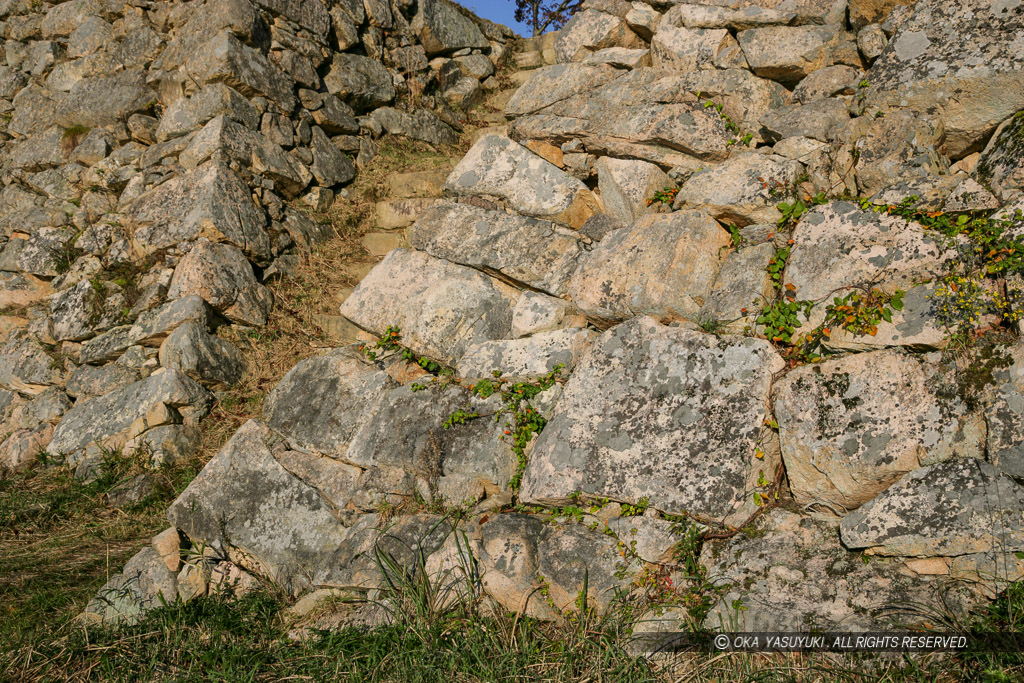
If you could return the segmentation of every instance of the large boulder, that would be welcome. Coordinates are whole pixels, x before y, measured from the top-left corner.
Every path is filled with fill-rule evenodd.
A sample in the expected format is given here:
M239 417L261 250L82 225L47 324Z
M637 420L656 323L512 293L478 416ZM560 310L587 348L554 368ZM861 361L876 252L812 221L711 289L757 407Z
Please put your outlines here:
M124 121L130 115L147 109L157 102L157 94L147 86L145 72L136 69L121 72L114 75L83 79L76 84L57 106L55 122L65 127L82 126L89 128L112 125Z
M288 113L295 108L295 99L293 81L259 51L244 44L232 34L225 31L208 40L188 56L185 63L186 70L195 81L201 84L216 82L224 83L247 97L261 96L275 101Z
M544 67L533 72L528 80L517 89L506 105L505 112L507 116L519 116L536 112L576 95L585 93L617 76L617 71L611 67L579 64L557 64Z
M673 186L671 179L656 165L636 160L622 160L609 157L600 157L597 166L600 192L606 213L626 224L630 224L644 214L649 212L648 200L652 198L655 192Z
M766 406L773 376L785 364L766 341L739 337L719 337L661 325L649 318L638 318L605 332L580 362L565 388L553 415L531 451L519 497L526 502L553 504L567 501L574 493L632 503L646 498L652 508L671 514L688 514L708 522L739 523L757 510L753 497L761 477L773 478L779 463L777 453L758 459L754 454L763 432Z
M337 351L327 355L306 359L293 367L270 393L264 404L264 418L268 425L285 437L292 449L312 453L318 453L339 459L345 458L350 440L360 426L368 406L394 384L386 374L343 351Z
M800 170L800 163L782 157L753 152L734 156L725 162L694 174L682 186L676 197L675 206L702 210L722 222L743 226L754 224L777 222L782 216L776 207L778 202L771 192L778 186L792 185Z
M952 4L941 0L921 0L914 5L913 16L899 27L882 54L873 64L866 77L870 85L863 105L867 111L908 107L923 112L937 112L945 122L944 153L955 160L980 150L994 129L1002 122L1024 108L1024 72L1019 68L1024 56L1024 45L1019 38L1019 29L1024 17L1024 5L1000 0L966 0Z
M737 38L752 71L757 75L787 84L794 85L813 71L830 66L834 63L833 51L838 40L839 33L835 27L819 26L771 26L740 31Z
M0 348L0 388L13 392L30 395L42 393L47 387L62 384L64 372L47 351L40 341L27 332L17 330Z
M659 317L695 319L710 292L720 267L720 251L730 244L728 233L706 214L689 210L666 214L646 215L628 228L614 230L602 239L592 251L582 257L568 288L569 298L589 316L606 319L625 319L638 314L647 314Z
M55 430L47 450L53 456L74 456L91 444L119 447L118 438L122 438L135 421L146 416L149 411L159 404L172 408L190 421L196 421L204 415L212 404L213 396L199 384L177 370L169 369L100 397L80 402L67 412Z
M985 432L980 415L972 414L963 400L951 395L937 367L895 349L869 353L857 354L794 370L783 379L775 390L775 413L779 426L783 459L795 501L802 505L818 504L836 511L851 510L875 497L907 473L926 465L959 457L980 457L985 451ZM893 410L893 396L901 397L898 410Z
M695 84L701 80L693 74L674 75L673 71L639 68L591 89L556 102L514 122L510 134L517 139L539 139L559 144L575 138L581 140L590 153L646 160L667 169L675 165L693 171L702 165L698 160L721 161L728 157L730 135L717 111L696 102L682 80L693 75ZM549 81L554 75L547 73L539 78Z
M452 3L445 0L422 0L419 4L419 13L414 19L413 28L419 31L420 40L424 49L430 56L449 53L467 48L487 49L490 44L477 25L467 17Z
M519 296L518 291L477 271L434 258L421 252L405 249L396 249L388 254L360 283L341 307L341 313L359 326L376 334L383 334L390 325L400 328L403 344L438 361L454 364L471 344L510 337L513 308Z
M953 556L986 553L994 550L1010 555L1024 551L1024 488L989 464L974 458L950 461L917 470L907 475L875 499L843 518L840 527L842 541L847 547L878 555L912 557Z
M1021 399L1024 394L1024 343L1019 342L1007 348L996 347L986 354L990 358L980 358L975 361L983 376L985 372L991 372L992 395L984 406L985 419L988 430L987 459L1005 473L1016 478L1024 478L1024 404Z
M465 204L445 202L427 210L408 231L407 237L411 246L438 258L496 273L500 276L558 296L564 294L569 280L583 251L579 241L573 232L549 222L502 212L491 211Z
M581 214L580 205L588 201L595 204L584 184L526 148L504 136L491 134L482 137L463 158L452 172L445 185L446 192L456 195L488 195L505 199L515 211L522 214L569 224L578 227L595 211L596 205Z
M277 461L276 456L286 450L283 440L262 423L252 420L241 427L169 508L167 517L196 543L205 544L252 572L257 572L294 591L322 583L331 570L331 557L346 536L346 528L339 523L329 503L313 488L292 474Z
M220 163L211 162L190 173L177 176L136 198L122 216L133 238L136 250L143 255L201 237L235 246L256 262L267 263L271 257L270 240L264 228L266 219L253 202L249 188L236 174Z
M785 281L795 286L797 298L804 300L820 301L844 287L869 283L888 291L907 288L916 283L940 278L946 271L946 264L957 257L956 251L945 246L941 235L926 233L922 227L895 216L863 210L851 202L839 201L816 207L803 217L793 234L794 245L785 270Z
M396 93L391 74L380 62L364 56L344 53L338 53L334 55L330 70L323 79L329 93L338 96L359 112L373 109L388 104L394 100Z
M992 137L979 160L975 173L979 180L987 185L998 195L1007 199L1013 196L1024 192L1024 110L1003 123Z
M744 632L755 631L784 631L801 632L903 628L928 619L916 606L923 604L943 604L961 618L978 601L970 592L939 577L919 577L908 571L901 562L881 558L867 563L839 543L834 522L818 520L783 509L774 509L756 521L746 533L740 533L727 540L717 540L704 544L700 561L707 569L709 580L726 587L704 620L707 629Z
M196 294L230 320L247 325L264 325L274 301L268 289L256 281L252 266L242 253L230 245L199 240L181 260L175 269L168 292L168 298L173 299Z
M614 46L627 47L639 46L639 38L628 27L625 21L619 17L594 10L585 9L574 15L559 33L554 46L556 58L559 63L583 61L590 52Z

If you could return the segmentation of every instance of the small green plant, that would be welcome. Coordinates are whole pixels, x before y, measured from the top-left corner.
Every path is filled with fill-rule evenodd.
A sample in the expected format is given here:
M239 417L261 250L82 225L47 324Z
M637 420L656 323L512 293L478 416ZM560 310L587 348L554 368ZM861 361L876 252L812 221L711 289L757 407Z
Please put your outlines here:
M399 326L388 326L382 336L371 345L363 344L357 348L371 361L376 361L381 353L398 353L403 360L416 364L431 374L436 375L448 375L452 374L451 370L434 360L416 354L409 348L401 344L402 337Z
M790 255L790 247L783 247L776 250L768 264L767 269L773 288L778 290L782 283L783 273Z
M808 318L813 307L813 302L807 301L788 300L784 298L773 302L763 310L760 316L756 319L756 323L764 326L764 334L771 341L782 344L791 344L794 340L794 336L797 328L801 327L800 314L803 313Z
M1018 287L1007 285L1004 293L996 284L988 281L976 273L965 276L961 275L948 275L936 288L932 296L936 303L938 320L953 334L966 334L975 330L981 325L983 317L987 315L999 316L1006 322L1016 323L1024 317L1024 295Z
M781 214L781 217L776 224L781 228L797 223L807 210L807 206L803 200L796 199L791 202L783 202L778 204L777 208Z
M638 500L636 504L623 503L621 507L621 513L623 517L642 516L647 510L649 506L649 498L645 496Z
M668 205L672 205L679 191L679 188L673 187L667 187L663 189L655 191L652 197L646 200L647 207L657 203Z

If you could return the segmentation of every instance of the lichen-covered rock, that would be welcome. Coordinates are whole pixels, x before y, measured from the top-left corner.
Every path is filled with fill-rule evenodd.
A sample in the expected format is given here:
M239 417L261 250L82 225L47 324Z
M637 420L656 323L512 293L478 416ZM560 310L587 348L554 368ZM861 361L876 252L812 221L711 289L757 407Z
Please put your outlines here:
M458 134L447 124L430 111L423 109L417 109L413 112L409 113L390 107L383 107L374 111L372 116L388 133L405 136L416 140L420 140L435 145L449 145L457 143L459 139Z
M201 237L233 245L255 261L265 263L270 259L270 240L264 228L265 218L252 201L250 189L236 174L220 163L211 162L187 174L178 176L139 196L122 215L132 235L135 247L140 254L146 254Z
M251 419L239 429L168 509L168 519L195 542L207 544L247 569L265 576L294 591L322 583L331 570L331 557L346 536L346 530L336 518L329 503L313 488L294 476L279 463L275 456L286 450L284 443L263 423Z
M590 346L596 336L593 331L577 329L565 329L542 333L538 333L522 339L485 342L468 348L456 367L459 377L470 379L491 378L494 371L501 371L503 377L510 379L522 378L531 379L545 375L560 366L566 375L572 372L578 360Z
M790 10L781 10L771 7L761 7L754 3L733 2L722 6L697 4L678 4L665 13L664 22L691 28L727 28L737 30L743 30L765 26L790 24L797 18L796 13ZM783 4L795 4L791 2Z
M213 401L212 394L190 378L175 370L169 369L100 397L80 402L66 413L54 432L47 451L54 456L72 456L94 443L106 444L109 439L122 437L137 419L145 416L154 405L163 404L176 410L190 421L196 421L206 414Z
M563 295L583 249L574 233L550 222L500 212L490 211L466 204L443 202L426 211L407 233L408 244L438 258L496 273L501 276L557 296Z
M345 53L336 53L333 58L331 69L323 79L329 93L338 96L358 112L369 110L388 104L394 100L396 92L390 72L379 62L364 56Z
M419 3L420 13L414 18L413 25L414 30L418 29L421 42L428 55L444 54L468 48L488 48L490 44L477 25L446 0L424 0Z
M936 366L895 350L853 355L798 369L786 375L775 390L775 414L779 424L783 459L795 500L802 505L820 504L835 511L851 510L879 495L904 474L925 466L958 457L980 457L984 452L985 432L979 415L971 414L963 400L949 396ZM892 410L893 396L900 396L899 410Z
M388 492L408 497L416 492L414 486L422 482L424 499L444 498L453 503L476 502L479 496L475 488L493 493L506 489L516 470L516 458L508 444L501 441L507 420L495 420L493 414L502 407L497 396L485 401L474 397L464 389L431 384L423 388L408 386L397 387L382 393L368 405L362 424L353 436L345 460L363 468L396 469L414 476L419 482L410 481L411 487L404 490L392 489ZM445 425L458 410L482 416L462 423Z
M855 169L857 185L862 195L870 196L898 179L916 178L944 173L944 162L938 152L944 134L943 121L908 109L902 109L880 116L864 116L856 118L834 133L836 137L851 149L857 149L856 155L847 162Z
M390 326L399 326L403 343L419 353L446 363L455 363L470 345L494 339L509 338L511 326L512 310L519 296L518 291L477 271L440 260L418 251L397 249L388 254L360 283L341 307L341 313L359 326L376 334L382 334Z
M773 293L771 281L766 268L775 251L774 245L768 242L741 248L727 256L723 262L713 287L700 311L699 320L706 323L719 323L729 332L740 333L754 322L766 301L770 301Z
M944 152L954 161L981 149L989 134L1002 122L1024 108L1024 72L1019 68L1024 56L1024 46L1019 39L1019 28L1024 17L1024 5L998 0L965 0L956 4L936 0L921 0L915 4L912 16L900 26L865 78L870 84L864 104L866 110L909 108L923 112L940 111L945 124Z
M838 39L838 32L834 27L820 26L770 26L740 31L737 38L751 69L756 75L789 84L795 84L815 70L830 66L834 63L832 51Z
M177 598L177 578L175 573L169 570L164 560L153 547L147 546L131 558L125 565L122 571L112 576L85 608L83 619L105 624L134 623L145 613L162 605L173 603Z
M857 205L842 200L827 205L816 207L803 217L793 233L794 244L785 272L785 281L794 285L798 299L820 301L843 287L871 283L888 291L907 289L915 283L940 278L945 271L945 264L956 257L956 252L944 246L940 238L927 233L920 227L898 217L861 210Z
M646 160L664 167L679 166L693 170L700 165L694 158L711 161L722 161L728 156L728 140L730 136L717 112L695 102L689 95L697 91L705 81L722 83L726 80L739 80L741 71L733 69L720 76L713 72L677 75L670 71L640 67L597 87L555 103L531 115L517 119L511 127L511 135L519 139L541 139L559 143L577 137L591 153ZM759 80L747 73L747 79Z
M846 105L841 99L829 98L815 100L806 104L799 104L770 111L762 120L763 128L769 140L776 141L790 137L804 137L826 142L834 140L837 132L851 119Z
M590 316L614 320L645 314L669 318L695 318L706 299L719 271L720 250L730 243L728 233L706 214L696 211L679 212L644 216L630 227L612 231L588 254L583 257L568 289L570 299Z
M95 279L82 279L72 287L52 297L50 301L50 311L54 339L61 341L68 340L79 341L87 339L116 325L123 321L122 312L126 306L126 301L121 288L114 284Z
M272 295L265 287L256 281L251 264L239 251L230 245L200 241L183 257L175 269L168 292L169 300L196 294L232 321L249 325L264 325L272 305Z
M0 310L7 308L20 307L26 307L44 300L51 296L53 292L48 282L28 274L0 271L0 303Z
M594 88L618 76L616 70L607 66L576 64L557 64L540 68L530 74L530 78L518 88L506 105L505 112L507 116L519 116L536 112L556 103L561 102L573 96L588 92Z
M755 521L751 535L741 533L729 539L705 543L700 562L707 568L709 580L728 587L703 622L706 628L733 631L765 631L866 630L915 624L927 618L915 606L922 604L942 604L961 617L978 601L968 590L937 577L920 577L905 569L902 562L878 559L867 563L841 546L834 523L817 520L777 508Z
M752 224L777 222L781 216L776 206L778 202L771 192L776 183L786 185L793 183L800 169L798 162L781 157L756 153L748 153L735 156L725 162L694 174L681 187L674 204L678 208L684 207L701 210L724 222L743 226Z
M219 115L226 115L252 129L258 128L259 116L254 106L238 92L222 83L209 83L189 98L180 98L169 105L161 118L155 133L156 141L163 142L180 137L199 129L209 121Z
M999 196L1006 198L1024 191L1024 111L1016 114L1000 126L986 147L979 161L975 173L978 179L990 187Z
M498 135L486 135L476 143L453 170L446 183L445 190L455 195L490 195L507 200L512 208L521 214L563 222L581 197L589 193L584 184L519 144L506 137Z
M672 181L659 167L643 161L614 159L610 157L600 157L597 166L600 192L605 211L626 224L630 224L644 214L649 212L648 202L656 191L663 190L673 185Z
M723 28L715 29L675 27L663 24L651 40L651 59L654 67L674 69L683 72L719 68L746 68L746 63L735 39L729 31Z
M1000 553L1012 554L1024 550L1024 488L990 464L973 458L945 462L911 472L870 502L843 518L840 527L842 542L849 548L880 555L910 557L953 556L989 552L996 548Z
M64 374L62 367L47 352L41 342L26 331L19 331L11 334L10 338L0 348L0 388L28 395L37 395L48 387L62 383Z
M847 65L837 65L817 70L806 77L793 89L793 101L799 103L806 103L817 100L831 98L841 95L850 95L855 92L864 73Z
M992 368L993 395L984 408L988 432L987 459L1004 473L1016 478L1024 477L1024 400L1024 344L1019 342L1009 347L994 349L990 359L979 359L975 361L983 366L988 365Z
M343 350L324 356L306 359L293 367L270 393L264 403L264 418L269 426L286 438L291 448L300 451L318 453L341 459L345 458L350 440L359 427L369 404L377 397L394 386L387 374L368 365Z
M573 16L560 31L555 41L555 52L558 63L564 63L582 61L590 52L613 46L626 47L635 47L639 42L638 37L630 31L621 18L590 9L585 9Z
M208 333L203 325L193 322L188 322L178 326L164 341L159 350L160 366L177 369L204 385L212 387L222 386L229 387L237 383L244 373L245 366L241 353L230 343Z
M287 112L291 112L295 107L294 89L290 78L259 51L244 44L231 33L224 31L199 46L185 59L185 69L194 80L200 84L222 82L248 97L261 96L275 101Z
M745 518L754 509L751 498L760 470L771 476L778 464L776 455L758 461L753 453L762 431L766 403L773 375L785 365L767 342L747 338L706 335L679 328L664 327L649 318L638 318L607 331L593 344L566 385L552 417L531 452L520 496L523 501L551 503L567 500L574 492L621 501L648 499L652 508L674 514L688 513L702 520L732 523Z
M519 338L538 333L547 332L573 325L574 319L582 319L577 310L567 301L539 293L523 291L513 310L511 337ZM575 326L585 325L585 320L579 320Z

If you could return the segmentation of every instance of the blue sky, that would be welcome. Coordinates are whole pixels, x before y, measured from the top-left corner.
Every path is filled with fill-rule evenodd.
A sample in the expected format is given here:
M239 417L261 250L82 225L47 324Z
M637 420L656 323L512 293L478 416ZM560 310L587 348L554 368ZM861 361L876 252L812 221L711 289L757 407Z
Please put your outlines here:
M514 2L510 0L456 0L466 7L474 11L477 15L508 26L521 35L527 36L531 34L526 26L516 23L513 17L514 11Z

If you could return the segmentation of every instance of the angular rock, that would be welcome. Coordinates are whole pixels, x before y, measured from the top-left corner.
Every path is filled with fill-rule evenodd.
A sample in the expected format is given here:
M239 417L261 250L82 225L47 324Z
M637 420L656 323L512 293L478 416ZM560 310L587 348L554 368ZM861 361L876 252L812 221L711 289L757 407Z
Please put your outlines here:
M177 327L160 346L159 357L161 367L176 369L208 387L231 387L240 380L245 370L245 365L241 353L229 342L209 334L203 326L194 322L188 322Z
M668 175L655 165L640 161L621 160L603 156L598 162L599 188L606 212L626 224L630 224L649 211L647 200L651 199L656 191L662 190L673 185Z
M692 175L682 186L674 202L675 207L684 207L702 210L721 221L742 226L753 224L777 222L782 216L776 207L779 201L770 192L777 184L790 186L795 180L800 170L799 163L777 156L754 153L736 155L723 163Z
M849 0L849 22L855 29L870 24L879 24L885 21L891 11L898 6L914 5L913 0Z
M412 114L389 107L383 107L373 112L373 118L380 123L384 130L394 135L400 135L437 145L448 145L455 144L458 140L458 136L452 128L441 120L437 116L425 109L416 109Z
M37 395L50 386L61 384L63 380L63 369L46 351L42 344L27 332L13 332L5 344L0 347L0 387L9 391L30 395Z
M438 204L440 200L429 198L419 198L415 199L394 199L377 203L375 207L375 217L376 227L385 230L389 230L408 227L412 225L433 207Z
M778 464L774 455L758 461L753 453L761 432L772 375L785 364L766 342L742 337L723 338L660 325L648 318L639 318L611 329L599 338L568 381L553 416L532 449L519 497L525 502L562 502L578 491L586 495L635 502L645 497L654 509L675 514L687 513L701 520L731 523L746 518L754 508L750 492L756 490L759 471L771 476Z
M173 299L196 294L229 319L240 324L253 325L264 325L273 303L272 293L256 281L251 264L238 250L229 245L200 241L182 258L175 269L168 293L168 298Z
M822 300L843 287L868 283L890 292L896 289L907 289L915 283L941 278L946 271L946 264L957 256L955 251L944 246L940 236L927 233L917 225L888 214L862 210L852 202L838 201L827 205L815 207L799 222L793 234L794 245L785 270L785 281L794 285L798 299L815 301Z
M866 76L870 84L864 103L865 110L908 108L923 112L941 112L946 134L943 152L951 159L956 160L981 149L991 132L1002 122L1024 108L1024 74L1018 66L1024 59L1024 46L1019 39L1019 26L1024 17L1024 5L990 0L968 0L956 3L946 3L939 0L922 0L915 4L912 16L900 26Z
M656 68L669 68L683 73L718 68L744 68L746 65L735 39L727 29L686 28L663 25L653 37L651 44L651 55L652 65Z
M586 9L575 14L560 31L554 45L557 62L562 63L581 61L586 58L587 53L609 47L634 47L639 42L637 38L628 28L621 18L601 12Z
M259 51L245 45L228 32L222 32L205 43L186 59L185 68L192 78L202 84L217 82L224 83L247 97L262 96L277 102L287 112L291 112L295 106L294 88L289 77L271 62Z
M362 422L365 412L370 404L385 391L395 386L386 374L342 351L338 351L325 356L306 359L295 366L269 394L264 404L264 418L269 426L286 438L293 449L305 452L318 453L341 459L345 457L350 440Z
M143 255L202 237L212 241L230 244L240 249L256 262L267 262L270 257L270 240L264 228L266 219L253 202L249 188L237 175L221 163L211 162L187 174L178 176L139 196L122 215L132 235L136 250Z
M840 99L831 98L816 100L805 104L779 108L771 112L761 121L768 140L775 141L791 137L804 137L825 142L833 141L837 133L850 119L846 104Z
M465 379L491 379L493 370L501 371L504 379L535 379L555 370L556 366L562 366L562 373L568 376L572 372L578 360L590 346L597 335L593 331L576 329L565 329L540 333L522 339L485 342L469 348L456 366L458 375Z
M339 97L359 112L377 108L387 104L394 100L396 92L389 71L380 63L370 58L358 55L340 53L334 55L331 69L323 79L328 92Z
M355 176L355 167L350 159L335 146L319 126L313 126L312 131L312 137L310 147L313 157L313 163L309 168L321 187L331 187L351 181Z
M984 429L978 416L971 414L963 399L948 397L936 367L894 349L855 355L793 370L781 382L775 392L775 414L779 424L783 458L795 500L802 505L821 504L835 511L851 510L877 496L905 474L925 465L960 457L977 457L984 453ZM901 397L899 411L891 410L893 395Z
M331 569L331 557L348 534L332 513L332 507L318 492L282 467L275 456L286 450L283 441L261 422L251 420L239 429L169 508L167 518L195 542L204 543L220 551L248 570L270 578L296 593L309 586L323 583Z
M728 540L707 542L702 550L701 562L714 582L730 586L705 618L704 625L708 629L788 631L803 632L905 628L928 619L916 606L924 604L942 604L956 615L964 615L978 600L965 587L952 585L941 579L915 576L904 569L902 563L881 559L865 563L859 555L849 552L840 545L834 525L777 508L754 522L751 535L741 533Z
M47 451L53 455L73 455L93 443L103 444L112 437L118 437L127 431L135 420L146 415L153 406L163 404L174 409L191 420L197 420L204 415L212 404L213 396L201 386L185 375L175 370L167 370L103 396L78 403L64 416L54 432Z
M945 462L911 472L875 499L843 518L839 528L842 540L847 547L878 555L912 557L951 556L997 551L1010 554L1024 550L1024 489L990 464L973 458Z
M531 74L530 78L516 91L505 107L506 116L515 116L537 112L548 106L565 100L573 96L589 92L593 88L617 77L617 71L606 66L577 64L556 64L539 69Z
M756 75L788 84L795 84L814 71L834 64L832 51L838 38L838 32L834 27L814 26L772 26L741 31L737 38L751 69Z
M1007 198L1024 190L1024 110L1003 123L997 130L983 152L975 172L976 177L994 191L996 195Z
M755 3L731 3L737 7L694 4L678 4L665 14L663 22L685 27L706 29L725 28L736 30L744 30L758 27L789 24L795 20L797 15L792 11L783 11L768 7L761 8Z
M588 254L584 256L570 282L568 292L570 299L590 316L603 319L623 319L643 314L670 319L694 319L708 296L719 270L721 249L730 244L728 233L706 214L696 211L683 211L670 214L656 214L643 217L629 228L612 231Z
M121 364L109 363L102 366L82 365L75 369L68 378L66 388L68 395L79 400L83 400L102 395L129 385L140 379L138 370Z
M397 249L387 255L356 288L343 304L340 312L361 327L377 334L383 334L386 328L393 325L400 328L403 343L418 353L449 364L455 363L470 345L494 339L508 338L511 327L512 310L519 295L516 290L471 269L455 265L413 250Z
M84 619L105 624L136 623L145 613L163 605L173 603L177 598L177 584L176 575L168 569L165 562L154 548L146 547L133 556L125 565L122 572L115 574L98 592L84 610Z
M487 49L490 44L477 25L462 13L452 4L443 0L424 0L419 4L420 12L413 24L413 28L418 28L420 40L428 55L445 54L467 48Z
M53 292L50 286L46 281L27 274L0 271L0 310L16 308L27 307L44 300L51 296Z
M276 188L287 196L292 197L302 192L312 179L308 170L301 164L264 136L222 115L212 120L191 138L187 148L180 153L179 160L186 169L194 169L210 158L222 155L251 167L252 171L267 177L274 182Z
M549 222L483 209L466 204L444 202L428 210L407 233L411 246L438 258L495 273L499 276L559 296L565 293L568 282L583 251L579 241L572 233Z
M741 248L728 255L723 262L713 287L699 315L699 321L707 323L718 323L730 332L739 333L752 324L767 301L771 301L773 294L771 279L768 274L767 267L776 250L771 242Z
M145 110L157 102L157 94L147 86L145 73L141 70L133 69L109 76L81 79L57 105L54 122L64 127L79 126L90 128L111 125L127 119L129 115Z
M584 64L591 65L607 65L621 69L631 69L651 65L650 50L614 47L597 51L587 57Z
M505 136L487 135L480 139L463 158L449 176L445 187L446 191L456 195L491 195L507 200L513 209L521 214L563 222L574 206L587 191L584 184Z

